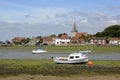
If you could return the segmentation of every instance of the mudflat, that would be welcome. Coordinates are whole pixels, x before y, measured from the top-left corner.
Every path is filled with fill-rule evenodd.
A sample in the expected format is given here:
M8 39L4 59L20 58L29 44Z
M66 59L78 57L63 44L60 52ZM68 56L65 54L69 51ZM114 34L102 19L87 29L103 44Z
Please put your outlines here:
M120 75L119 74L115 75L99 75L87 76L83 75L85 76L78 75L74 76L63 76L65 77L59 76L50 76L36 75L32 75L23 74L16 76L2 77L1 76L0 80L120 80Z

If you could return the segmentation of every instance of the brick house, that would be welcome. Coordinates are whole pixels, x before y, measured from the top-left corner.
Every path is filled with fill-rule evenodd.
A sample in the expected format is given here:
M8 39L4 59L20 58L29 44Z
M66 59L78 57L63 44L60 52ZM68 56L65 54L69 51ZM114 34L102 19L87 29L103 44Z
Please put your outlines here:
M17 43L21 43L23 45L25 41L25 37L14 37L12 40L12 42L13 44L17 42Z
M85 32L77 32L75 36L71 38L71 43L72 43L85 44L85 41L83 37L87 36L87 33Z
M12 40L12 42L24 42L25 41L25 37L14 37Z
M95 45L106 45L106 41L104 37L95 37L90 39L90 44Z
M44 37L43 38L43 45L53 45L53 39L55 38L48 36Z
M33 36L30 40L28 44L30 46L34 46L37 42L36 37Z

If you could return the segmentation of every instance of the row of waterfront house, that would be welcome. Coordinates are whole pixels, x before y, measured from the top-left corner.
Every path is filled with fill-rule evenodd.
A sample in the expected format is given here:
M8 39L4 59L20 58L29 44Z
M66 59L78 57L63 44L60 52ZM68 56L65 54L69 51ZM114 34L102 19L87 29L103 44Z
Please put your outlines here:
M86 43L92 45L120 45L120 38L107 38L107 39L104 37L98 37L90 36L88 33L84 32L78 32L78 30L77 30L75 22L74 23L73 28L70 35L69 35L66 33L62 33L57 36L51 37L53 36L47 36L43 37L39 38L40 37L33 37L28 41L30 42L25 43L25 39L27 38L23 37L14 37L12 40L12 45L15 45L13 44L17 42L19 43L23 43L20 45L28 45L30 46L39 45L43 44L41 45L85 45ZM41 42L41 38L42 38L42 40ZM7 43L9 42L8 40ZM41 44L38 44L39 43Z
M102 37L94 37L90 38L87 42L85 39L81 38L74 37L70 38L67 34L63 33L61 36L57 37L51 37L49 36L43 37L43 42L39 44L42 45L40 44L45 45L85 45L86 43L92 45L102 45L100 46L109 45L120 45L120 38L109 38L107 41L106 38ZM34 37L32 38L31 38L29 42L28 41L27 45L32 46L36 45L39 41L39 38ZM25 38L23 37L16 37L12 39L12 43L16 42L20 42L23 43L24 46L24 42ZM85 33L80 33L83 34Z
M57 37L51 37L49 36L43 37L43 41L42 44L51 45L77 45L75 44L79 45L77 44L84 45L87 43L91 44L92 45L108 45L106 44L113 45L120 45L120 38L110 38L106 39L105 37L92 37L94 36L88 37L89 36L88 33L84 32L78 32L78 30L77 30L75 22L74 21L73 27L71 31L71 34L69 35L66 33L59 34ZM39 43L39 38L37 38L33 37L28 44L29 45L35 45L38 41ZM15 37L12 41L14 42L16 38ZM23 41L21 40L25 38L20 38L20 41Z

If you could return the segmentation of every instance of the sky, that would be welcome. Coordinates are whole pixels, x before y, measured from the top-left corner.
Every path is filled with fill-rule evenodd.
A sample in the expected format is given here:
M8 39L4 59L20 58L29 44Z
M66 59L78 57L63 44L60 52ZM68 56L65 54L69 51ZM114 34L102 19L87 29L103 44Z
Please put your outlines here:
M111 25L116 25L116 24L120 25L120 0L0 0L0 41L10 40L15 37L28 37L32 38L34 36L48 36L52 34L56 34L57 35L61 33L68 33L70 36L70 32L72 29L74 21L75 23L76 21L76 25L79 32L86 32L89 34L95 34L95 33L103 31L105 28Z

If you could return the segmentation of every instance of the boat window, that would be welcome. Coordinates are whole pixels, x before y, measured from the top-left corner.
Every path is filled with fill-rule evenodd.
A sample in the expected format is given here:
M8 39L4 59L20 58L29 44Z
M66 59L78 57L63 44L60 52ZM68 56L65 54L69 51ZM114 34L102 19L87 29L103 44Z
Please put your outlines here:
M34 50L38 50L42 48L37 48Z
M79 56L74 56L77 58L79 58Z
M70 56L70 59L73 59L74 57L75 56Z

